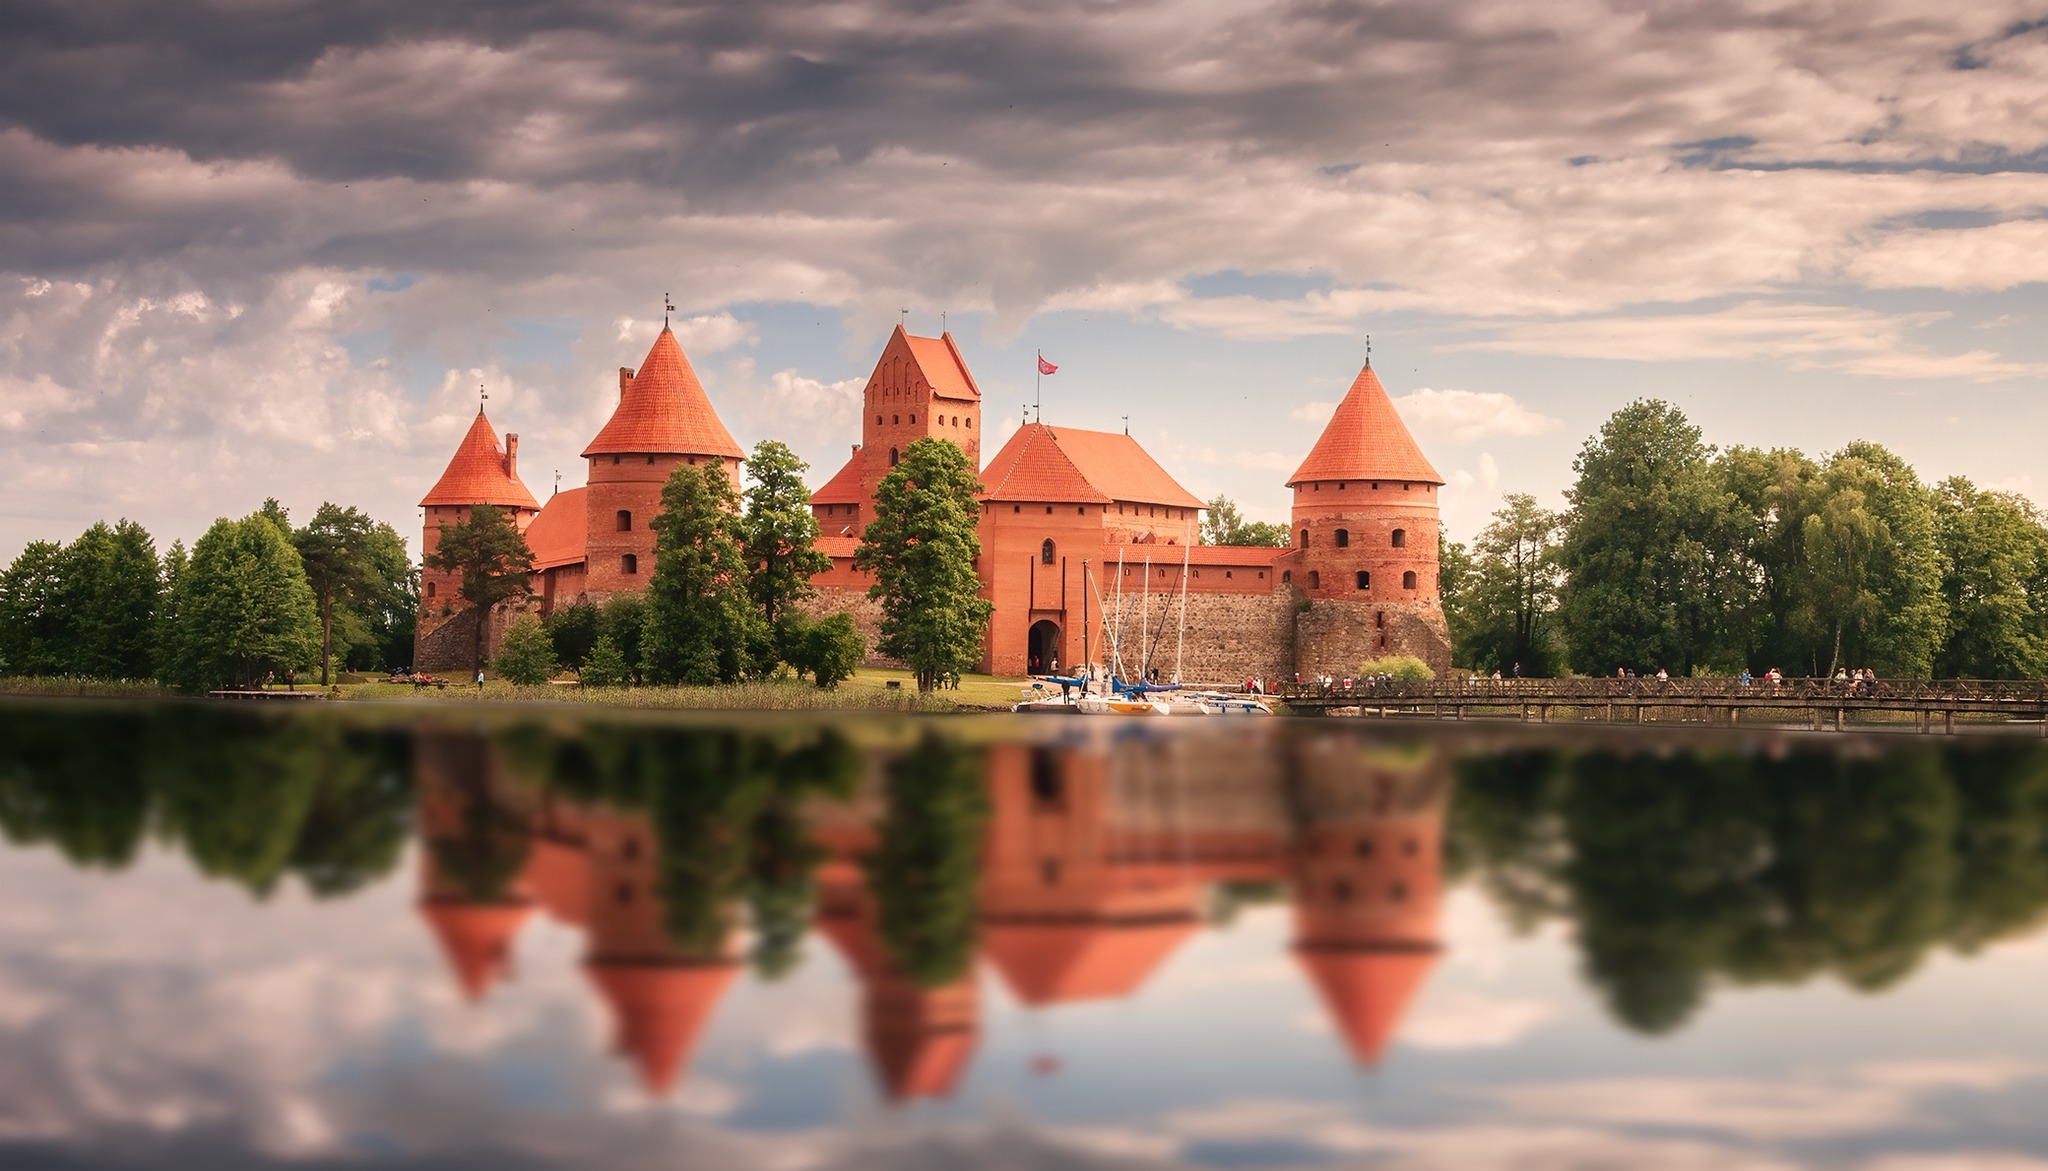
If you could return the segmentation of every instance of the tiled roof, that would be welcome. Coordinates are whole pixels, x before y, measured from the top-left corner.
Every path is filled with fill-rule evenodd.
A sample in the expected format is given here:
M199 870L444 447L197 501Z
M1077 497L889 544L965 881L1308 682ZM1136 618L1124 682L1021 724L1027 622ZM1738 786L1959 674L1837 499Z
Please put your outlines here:
M979 400L980 393L949 332L938 338L922 337L904 334L913 358L936 397L973 402Z
M1359 374L1302 465L1287 482L1289 486L1308 481L1389 480L1441 484L1445 482L1418 447L1369 364Z
M493 984L506 978L511 972L511 943L533 910L533 903L525 901L510 903L471 903L433 900L420 904L420 911L435 933L467 999L478 1002Z
M621 397L609 421L584 450L582 455L633 453L710 455L743 459L744 453L718 418L702 386L669 328L664 326L636 374L620 370Z
M811 501L815 504L862 504L860 477L861 461L860 449L856 447L847 462L822 486L811 494Z
M852 558L860 542L857 536L844 536L824 535L815 540L813 548L831 558Z
M579 487L554 494L531 522L525 534L536 570L584 561L587 556L587 533L586 488Z
M985 924L982 929L982 948L1015 997L1026 1006L1040 1007L1052 1004L1122 997L1135 992L1167 956L1198 929L1193 920L1177 918L1126 923L1104 922L1026 922Z
M1407 1006L1435 964L1438 955L1434 948L1387 948L1305 945L1296 948L1296 955L1310 975L1343 1036L1354 1059L1362 1065L1376 1065L1394 1034Z
M486 504L525 509L538 508L536 501L516 475L515 463L500 446L497 436L485 415L480 410L463 438L441 477L420 503L422 507Z
M687 1062L698 1035L739 970L736 962L678 964L611 963L600 960L586 963L586 972L615 1013L617 1048L633 1057L645 1089L657 1096L666 1094Z
M984 500L1060 503L1103 503L1124 502L1199 509L1205 505L1173 480L1134 439L1127 435L1032 423L1019 429L983 470Z

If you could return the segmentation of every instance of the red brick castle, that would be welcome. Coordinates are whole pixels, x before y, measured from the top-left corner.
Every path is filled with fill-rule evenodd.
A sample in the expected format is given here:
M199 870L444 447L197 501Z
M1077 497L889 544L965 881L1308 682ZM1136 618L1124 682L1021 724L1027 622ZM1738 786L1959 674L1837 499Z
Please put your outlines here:
M815 610L850 612L872 637L879 610L852 558L880 482L911 442L929 436L955 443L982 472L979 576L995 610L984 640L981 669L1015 675L1103 659L1102 609L1119 597L1144 611L1130 625L1170 630L1153 664L1195 682L1352 673L1367 659L1407 653L1447 671L1450 647L1438 594L1438 491L1444 482L1417 446L1368 362L1291 479L1293 544L1286 549L1198 546L1200 502L1128 435L1039 423L1025 424L983 465L981 393L953 337L914 337L899 327L892 333L863 391L862 442L812 497L831 568L816 576ZM654 566L652 520L664 481L677 466L711 462L739 481L743 451L723 425L672 332L665 326L637 371L620 369L618 406L587 448L588 486L559 492L540 507L516 474L517 435L499 439L482 410L424 501L423 552L476 504L499 505L523 528L536 561L532 609L540 613L642 589ZM466 667L471 625L451 575L424 572L415 664L430 671ZM500 611L486 636L493 647L513 614Z

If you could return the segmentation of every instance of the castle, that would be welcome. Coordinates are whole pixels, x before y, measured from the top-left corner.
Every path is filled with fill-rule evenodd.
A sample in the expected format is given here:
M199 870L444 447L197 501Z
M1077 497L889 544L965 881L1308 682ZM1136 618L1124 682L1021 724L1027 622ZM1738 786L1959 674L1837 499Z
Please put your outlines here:
M864 387L861 443L811 498L831 567L814 577L814 612L847 611L874 642L880 611L852 560L879 484L912 441L931 436L957 444L981 474L978 575L994 608L978 667L987 673L1020 674L1103 660L1102 606L1120 595L1132 629L1173 630L1161 646L1189 681L1234 682L1250 677L1355 673L1367 659L1412 654L1443 674L1451 651L1438 593L1438 491L1444 482L1407 431L1368 360L1293 477L1290 548L1219 547L1194 544L1202 504L1128 435L1033 422L1019 428L984 465L982 395L952 335L917 337L897 327ZM654 519L663 483L676 467L711 463L739 482L744 452L724 426L667 324L637 370L621 368L615 412L582 453L588 464L587 486L558 492L541 506L518 478L516 433L499 438L481 409L441 477L424 498L423 554L437 548L441 526L460 522L476 504L496 505L521 526L535 559L531 609L540 613L643 589L654 567ZM415 664L426 671L466 668L475 618L459 600L457 575L423 571ZM492 648L516 612L508 606L491 615L485 643Z

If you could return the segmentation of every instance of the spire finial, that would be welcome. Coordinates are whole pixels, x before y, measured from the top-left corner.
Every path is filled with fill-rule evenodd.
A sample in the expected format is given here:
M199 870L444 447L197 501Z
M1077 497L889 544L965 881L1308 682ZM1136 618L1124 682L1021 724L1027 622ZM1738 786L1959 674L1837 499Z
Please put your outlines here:
M942 323L942 337L948 330L948 313L942 309L941 315Z
M672 304L672 298L670 294L665 292L663 297L664 305L664 330L670 329L670 324L669 315L676 311L676 307Z
M899 310L899 325L907 334L907 315L909 311L906 307Z
M559 494L559 488L561 480L561 473L559 469L554 470L554 494Z
M478 413L481 417L485 412L484 402L489 398L484 383L480 381L479 388L479 408Z
M1371 338L1369 332L1365 337L1366 343L1366 351L1365 366L1369 369L1371 366Z
M1127 437L1129 434L1129 416L1126 415L1121 416L1124 427L1124 433Z

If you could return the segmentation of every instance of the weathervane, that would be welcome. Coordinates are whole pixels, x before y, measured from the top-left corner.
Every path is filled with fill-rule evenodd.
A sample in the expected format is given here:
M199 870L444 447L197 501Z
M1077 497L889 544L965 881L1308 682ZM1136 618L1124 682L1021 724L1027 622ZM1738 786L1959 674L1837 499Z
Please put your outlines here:
M947 331L948 327L947 323L948 315L946 311L942 310L941 314L942 324L942 337Z
M1365 337L1366 343L1366 355L1365 364L1368 369L1371 365L1371 340L1369 332Z
M907 331L907 315L909 311L907 308L899 309L900 319L900 326Z
M554 470L554 493L558 495L561 479L561 473L559 469Z
M489 398L484 383L480 381L479 388L479 415L483 415L485 410L484 402Z
M669 328L669 319L668 315L676 311L676 307L672 303L671 294L664 292L664 325L665 329Z
M1124 426L1124 433L1127 437L1129 434L1129 415L1121 416Z

